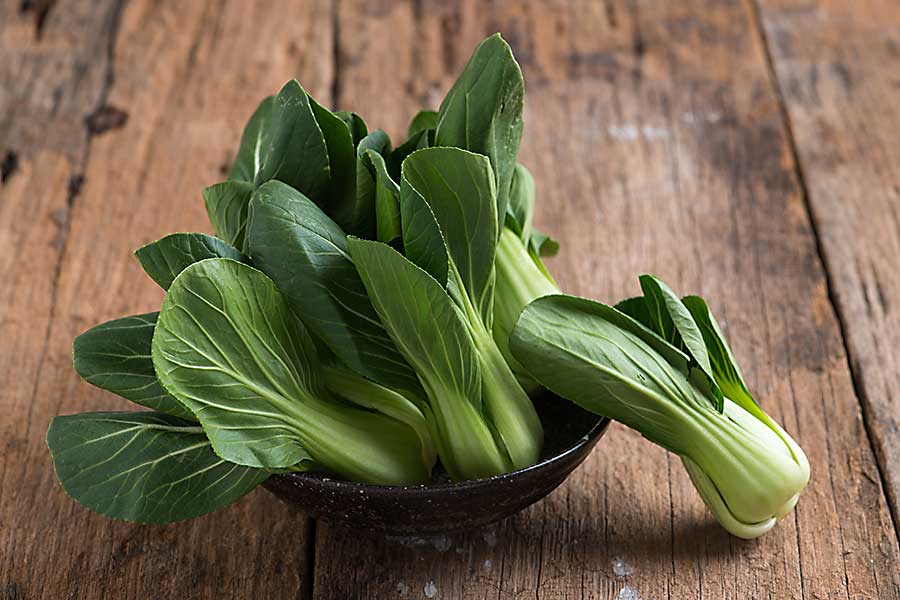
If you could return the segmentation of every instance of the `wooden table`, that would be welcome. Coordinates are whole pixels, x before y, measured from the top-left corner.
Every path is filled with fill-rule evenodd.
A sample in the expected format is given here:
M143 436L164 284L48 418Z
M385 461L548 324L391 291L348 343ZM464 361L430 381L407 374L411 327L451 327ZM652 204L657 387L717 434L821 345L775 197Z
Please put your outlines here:
M577 598L900 598L900 274L900 6L895 0L543 1L522 2L338 0L269 3L155 0L6 0L0 4L0 379L0 598ZM682 291L705 295L718 313L758 400L804 446L812 466L812 479L795 512L757 542L730 538L705 510L677 459L620 426L613 427L585 464L552 496L495 527L461 536L387 541L317 524L260 491L214 515L166 527L133 526L93 515L69 500L56 483L43 435L53 414L124 408L125 402L80 382L70 365L72 337L100 320L157 309L162 296L129 252L171 231L209 230L199 190L224 176L244 120L260 98L295 76L324 104L354 109L398 138L416 107L436 104L478 40L497 29L511 42L526 75L526 130L521 159L534 173L539 189L538 223L564 242L560 256L549 263L564 290L609 301L637 292L637 274L653 271Z

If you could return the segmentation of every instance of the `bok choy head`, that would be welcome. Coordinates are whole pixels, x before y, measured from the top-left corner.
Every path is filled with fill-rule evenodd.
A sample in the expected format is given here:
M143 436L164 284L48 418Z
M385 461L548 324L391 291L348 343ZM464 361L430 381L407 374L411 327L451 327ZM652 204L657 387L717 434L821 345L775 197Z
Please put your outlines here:
M444 99L437 113L433 113L435 145L456 147L487 156L492 166L496 187L498 214L498 235L492 333L501 352L526 390L535 391L538 387L508 351L508 340L518 315L527 304L538 297L560 292L540 257L554 255L559 248L556 242L532 227L535 199L534 182L528 170L516 161L523 128L524 82L521 70L509 46L498 33L480 43ZM410 125L411 132L420 127L429 113L419 113Z
M645 275L641 282L646 295L620 304L621 310L589 300L562 295L549 296L536 300L521 313L510 342L513 354L543 386L593 412L617 420L680 457L703 500L723 527L740 538L755 538L769 530L794 507L809 478L809 464L800 446L752 400L725 340L704 301L696 296L680 299L659 280Z
M423 386L436 424L438 450L443 464L454 477L462 479L487 476L529 466L538 460L543 439L542 427L530 399L518 383L491 335L495 277L494 263L498 234L497 201L494 175L488 157L453 148L427 148L412 153L403 161L400 188L400 207L404 256L383 242L350 239L349 251L380 319L402 355L415 370Z

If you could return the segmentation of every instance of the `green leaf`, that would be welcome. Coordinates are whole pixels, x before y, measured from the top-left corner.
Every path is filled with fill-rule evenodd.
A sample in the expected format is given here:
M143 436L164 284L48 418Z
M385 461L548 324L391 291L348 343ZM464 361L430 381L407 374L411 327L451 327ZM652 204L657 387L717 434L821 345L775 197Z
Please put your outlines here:
M320 364L312 340L298 319L294 318L275 284L259 270L228 259L209 259L190 266L177 277L163 303L153 341L152 353L155 368L163 386L194 412L218 455L235 463L271 469L290 468L310 458L326 470L355 481L384 484L419 483L430 480L430 465L424 464L418 451L419 440L412 429L395 419L333 401L323 386Z
M643 296L638 296L623 300L615 305L615 309L624 313L639 322L646 327L655 330L648 305Z
M331 173L326 139L313 111L309 96L296 80L290 80L275 97L273 106L271 132L262 165L254 180L257 187L270 180L279 180L297 189L320 205L326 201L331 187Z
M764 414L759 408L757 403L748 390L736 361L712 313L704 299L698 296L686 296L681 299L684 306L689 310L701 332L710 361L713 375L722 391L728 398L742 406L746 410L761 419Z
M480 43L440 106L434 145L457 147L488 156L496 176L496 201L498 218L502 220L506 215L512 177L523 129L522 117L524 96L524 83L521 71L508 45L498 33Z
M367 135L359 142L356 152L356 183L355 202L350 206L346 206L334 210L341 210L341 214L334 213L334 220L345 224L341 227L346 233L369 239L375 238L376 232L376 221L375 206L376 186L375 173L371 161L364 156L370 150L382 155L389 153L391 145L390 138L383 130L379 129Z
M495 208L496 191L490 164L486 157L455 148L436 147L418 151L410 155L403 163L402 177L425 199L432 211L446 242L446 251L451 260L451 270L457 274L464 289L458 292L463 292L483 322L489 327L492 317L494 274L494 260L498 235L498 226Z
M368 129L366 124L362 117L354 112L344 111L336 111L334 114L343 121L345 122L351 134L353 141L353 146L356 147L364 138L368 136Z
M135 255L146 273L166 291L176 276L189 265L208 258L230 258L237 261L246 262L242 254L236 249L215 237L200 233L173 233L142 247L135 251Z
M651 320L657 328L656 331L672 344L684 350L692 357L692 361L706 376L715 401L716 408L721 413L724 409L724 396L715 379L703 336L691 313L674 292L662 281L651 275L641 275L640 282Z
M399 200L400 188L388 173L384 157L372 149L365 151L361 159L372 170L375 182L374 191L374 199L376 222L376 239L385 242L391 242L401 237L401 224Z
M327 199L315 199L340 226L353 226L352 218L346 222L342 222L346 214L355 206L356 196L356 164L355 145L346 122L336 115L323 107L310 97L309 102L326 144L330 176L330 185Z
M515 232L525 242L529 241L531 234L535 200L535 187L533 178L528 170L522 164L516 164L511 183L509 198L509 203L505 220L507 226Z
M209 218L216 232L216 236L235 248L242 249L247 215L247 208L253 189L253 184L242 181L227 181L218 183L204 189L202 193Z
M256 265L273 279L307 327L335 353L341 361L355 371L385 385L411 391L420 389L415 374L396 349L379 320L349 254L345 233L308 199L299 192L279 182L269 182L257 190L251 203L251 216L248 231L248 250Z
M554 257L558 252L560 247L559 242L548 235L532 227L529 239L529 244L535 254L541 257Z
M227 460L244 465L274 469L293 466L308 456L296 432L292 418L307 397L315 395L322 387L314 348L302 325L292 317L282 297L271 280L251 267L226 259L209 259L189 266L177 277L163 303L152 344L153 362L162 385L197 415L217 453Z
M110 412L53 417L46 436L59 480L66 492L82 505L103 515L134 522L156 524L190 519L219 509L239 499L267 478L267 472L230 463L218 457L200 427L169 415L149 412Z
M94 386L107 390L138 404L173 416L194 420L193 414L165 391L157 379L151 357L151 343L158 313L154 312L117 319L96 326L76 337L73 346L74 368L83 379Z
M274 102L274 96L267 96L259 105L245 126L238 151L228 175L228 179L252 183L261 166L263 152L267 146L271 123L271 115Z
M407 258L431 275L442 287L447 288L449 272L449 257L443 234L429 205L418 191L414 189L407 179L401 181L400 202L404 253Z
M651 441L681 456L695 486L720 523L736 536L755 537L768 530L793 507L809 478L809 464L801 449L768 417L760 418L744 410L740 405L726 398L721 415L709 402L710 392L702 389L703 375L697 368L688 374L685 354L621 311L589 300L560 295L543 297L530 304L521 314L509 343L513 354L542 385L597 414L608 416L641 433Z
M474 478L504 472L509 469L508 458L499 450L481 411L481 379L477 352L466 325L465 317L438 282L426 272L383 243L350 238L349 249L374 306L392 339L419 376L434 414L436 435L441 461L450 474L458 479Z
M411 138L419 132L431 129L432 130L436 128L438 121L438 112L431 110L420 110L411 121L408 128L407 137Z
M704 299L698 296L684 296L682 301L694 318L701 331L709 356L715 381L726 397L764 423L778 435L790 449L795 459L803 453L796 444L767 413L765 413L750 393L730 348L716 320Z
M402 164L406 157L418 150L434 146L432 139L434 130L423 130L414 134L403 143L386 156L386 160L388 171L392 178L396 181L401 180L401 170Z

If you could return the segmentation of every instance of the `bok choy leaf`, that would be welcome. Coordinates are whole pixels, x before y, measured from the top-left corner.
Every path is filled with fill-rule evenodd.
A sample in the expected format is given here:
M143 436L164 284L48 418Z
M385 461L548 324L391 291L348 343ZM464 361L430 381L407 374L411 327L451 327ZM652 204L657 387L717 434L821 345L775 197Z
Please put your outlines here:
M83 505L101 514L120 519L143 523L165 523L193 518L224 507L240 498L270 476L265 471L229 463L215 454L201 428L197 424L164 414L151 412L109 412L55 417L48 430L47 439L59 481L69 495Z
M195 414L218 455L233 463L273 470L288 469L310 459L329 471L354 480L376 483L415 483L429 480L431 465L423 464L419 438L410 426L382 414L361 410L334 400L324 386L315 346L302 324L292 315L283 296L268 277L252 267L227 259L208 259L189 266L176 278L164 300L153 339L152 355L157 374L164 387Z

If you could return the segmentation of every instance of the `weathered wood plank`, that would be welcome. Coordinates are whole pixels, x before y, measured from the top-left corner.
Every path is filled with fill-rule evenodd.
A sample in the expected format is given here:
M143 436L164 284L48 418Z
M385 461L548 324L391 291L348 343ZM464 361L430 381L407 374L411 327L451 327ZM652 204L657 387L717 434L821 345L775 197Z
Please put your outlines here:
M795 514L758 542L730 539L704 510L677 460L621 428L615 427L571 480L544 502L488 531L428 540L372 540L320 524L317 537L315 595L320 598L380 597L795 598L859 597L900 598L897 543L851 381L838 323L828 297L825 279L751 5L737 2L632 3L610 2L440 3L340 2L339 106L360 111L371 123L399 136L417 106L438 100L479 38L499 29L513 45L526 73L526 136L521 160L534 172L540 192L539 222L563 241L563 252L551 265L566 290L609 300L635 293L637 273L654 271L681 290L706 295L723 321L757 398L804 446L812 464L812 481Z
M59 413L126 408L127 403L80 382L71 367L71 342L75 335L98 321L157 308L163 294L142 274L130 251L142 244L174 230L208 230L199 190L223 177L243 124L261 97L295 75L324 100L329 101L332 72L331 6L328 0L304 3L162 2L135 0L123 8L117 34L112 3L61 3L52 5L44 20L41 39L35 40L33 15L2 15L3 51L0 103L1 142L17 149L20 164L0 188L0 234L7 250L0 259L4 288L0 361L5 389L0 397L0 477L0 596L7 598L46 598L307 597L310 543L307 520L262 491L219 513L182 524L153 528L115 522L79 508L58 486L43 439L50 417ZM67 205L69 176L83 173L80 195ZM84 117L105 105L91 121L95 135L88 138ZM111 63L106 48L114 36Z
M896 271L900 261L900 115L900 4L886 0L850 4L832 1L818 2L814 5L786 0L763 0L761 14L775 70L790 119L809 196L810 211L815 222L859 394L866 407L866 421L884 477L896 527L900 530L900 397L896 392L900 383L900 362L894 350L900 342L900 277Z

